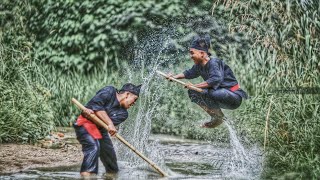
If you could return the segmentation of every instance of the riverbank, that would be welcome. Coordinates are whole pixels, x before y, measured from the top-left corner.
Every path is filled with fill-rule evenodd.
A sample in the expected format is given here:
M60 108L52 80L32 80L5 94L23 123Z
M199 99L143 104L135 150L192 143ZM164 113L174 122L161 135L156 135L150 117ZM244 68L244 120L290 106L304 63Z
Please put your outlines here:
M63 139L62 137L60 140L61 147L57 147L53 146L49 147L42 143L38 143L34 145L24 144L12 144L14 143L0 145L0 174L4 174L13 173L26 170L28 169L44 167L50 167L69 166L80 165L83 156L81 150L81 145L76 141L75 136L73 131L64 129ZM44 142L49 142L47 141L41 141Z
M260 175L262 171L262 163L263 159L259 148L255 147L251 147L247 148L243 147L239 139L232 136L229 143L213 142L189 139L185 139L176 136L159 134L155 135L151 134L148 140L149 150L144 154L159 166L162 170L168 174L170 179L260 179ZM0 179L80 179L81 177L79 173L80 163L73 166L70 164L75 156L66 156L66 161L62 158L60 151L55 151L59 153L55 159L62 166L53 167L46 163L42 168L29 169L16 173L1 175ZM119 173L112 175L112 179L118 180L123 179L139 179L143 180L154 179L162 179L160 175L155 171L145 162L140 159L134 159L138 156L132 153L123 154L122 150L129 151L128 148L121 148L122 146L115 142L114 143L118 157ZM99 169L97 175L93 179L106 179L105 169L101 161L99 161ZM47 161L55 161L52 157ZM68 165L62 162L70 163ZM130 137L128 140L133 141ZM44 153L47 158L47 154Z

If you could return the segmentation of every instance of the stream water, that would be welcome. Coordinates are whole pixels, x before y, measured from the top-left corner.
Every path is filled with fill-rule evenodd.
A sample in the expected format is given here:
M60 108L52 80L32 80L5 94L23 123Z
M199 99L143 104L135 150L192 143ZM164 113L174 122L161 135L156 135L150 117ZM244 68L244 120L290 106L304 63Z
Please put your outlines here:
M216 143L203 141L184 139L178 137L166 135L151 135L149 139L149 143L158 144L155 151L160 152L165 155L162 157L164 164L161 165L162 169L169 174L169 177L163 178L150 168L146 162L134 165L126 161L119 161L120 172L115 175L106 175L102 163L100 162L99 174L92 179L117 179L115 180L142 179L146 180L149 179L259 179L262 168L262 156L261 156L258 148L254 147L250 149L245 149L234 135L232 131L230 138L230 144L226 143ZM77 179L81 178L79 174L80 164L78 166L68 167L46 168L33 169L13 174L0 177L0 179ZM233 131L231 127L229 128Z

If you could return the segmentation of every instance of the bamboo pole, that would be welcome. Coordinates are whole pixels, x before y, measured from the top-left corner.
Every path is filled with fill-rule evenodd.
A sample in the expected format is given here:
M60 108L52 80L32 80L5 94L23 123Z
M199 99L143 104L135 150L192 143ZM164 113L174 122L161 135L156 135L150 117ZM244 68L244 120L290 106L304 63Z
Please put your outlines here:
M116 132L115 137L127 146L135 153L139 156L144 160L158 172L163 176L168 176L165 172L160 169L155 163L150 160L135 148L128 142L122 137L117 133ZM96 124L108 130L108 128L107 124L106 124L94 114L91 114L89 115L92 121ZM86 109L81 103L76 100L77 99L72 98L72 102L80 109L83 111Z
M271 96L269 105L267 114L266 119L264 134L264 152L266 149L267 141L268 137L269 123L269 117L271 109L272 100L273 96Z
M174 77L169 77L164 73L160 71L156 71L157 73L167 78L180 84L186 86L186 83L177 79L173 78ZM186 88L197 91L198 92L202 92L204 91L200 88L198 88L193 86L189 86Z

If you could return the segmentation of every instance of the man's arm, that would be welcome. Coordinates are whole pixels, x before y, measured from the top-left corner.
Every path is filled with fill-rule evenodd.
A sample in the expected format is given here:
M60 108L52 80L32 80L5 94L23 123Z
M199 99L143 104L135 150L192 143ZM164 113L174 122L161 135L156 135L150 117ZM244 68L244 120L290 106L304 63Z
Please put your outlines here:
M112 137L116 132L117 134L117 131L112 121L106 112L107 111L95 111L95 113L102 121L108 125L109 129L108 131Z
M211 87L205 80L204 82L197 84L194 85L195 87L200 88L207 88Z
M197 70L197 66L193 65L191 69L186 70L182 73L175 75L174 75L171 73L170 73L166 76L171 77L172 77L176 79L193 79L199 77L200 75Z
M194 84L187 84L188 87L188 85L200 88L207 88L212 87L205 81L203 82L198 84L192 85ZM184 79L185 77L186 76L182 73L177 75L168 74L169 77L172 77L176 79Z
M215 90L220 86L223 80L223 69L219 66L218 62L214 61L212 61L209 67L209 78L206 80L207 84Z
M178 79L184 79L185 77L186 76L182 73L177 75L172 76L173 78Z

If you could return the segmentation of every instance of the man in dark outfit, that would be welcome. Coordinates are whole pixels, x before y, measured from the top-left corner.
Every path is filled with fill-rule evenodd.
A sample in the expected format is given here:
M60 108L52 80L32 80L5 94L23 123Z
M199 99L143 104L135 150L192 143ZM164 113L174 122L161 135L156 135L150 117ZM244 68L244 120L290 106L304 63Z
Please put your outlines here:
M188 90L189 96L192 102L196 103L208 113L212 117L211 121L204 124L201 126L204 127L211 128L216 127L222 123L224 115L220 108L229 109L234 109L238 108L241 104L243 98L247 98L247 93L240 88L238 82L235 77L230 67L221 60L217 58L211 58L209 53L210 43L210 38L207 34L205 37L196 36L193 40L190 47L189 51L191 58L194 62L194 64L191 69L187 70L180 74L176 75L168 74L168 76L178 79L184 79L182 78L191 79L201 76L205 82L193 85L189 82L186 86L194 86L202 89L204 91L202 93L192 90Z
M112 86L107 86L97 92L95 96L85 105L86 109L78 118L74 125L75 131L78 139L82 146L82 150L84 155L80 174L83 176L87 176L98 173L98 159L99 157L105 167L107 173L114 173L118 172L118 168L116 154L114 150L113 145L108 133L113 136L117 131L115 127L126 120L128 117L128 113L127 109L134 105L139 96L141 85L137 86L130 83L126 83L119 92L118 90ZM89 119L88 114L92 114L93 113L109 126L109 130L99 127Z

